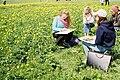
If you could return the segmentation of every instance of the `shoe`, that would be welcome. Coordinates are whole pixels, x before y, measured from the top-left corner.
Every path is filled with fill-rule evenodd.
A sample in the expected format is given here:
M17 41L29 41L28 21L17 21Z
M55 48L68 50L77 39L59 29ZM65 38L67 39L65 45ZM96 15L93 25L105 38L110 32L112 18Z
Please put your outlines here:
M70 47L69 43L64 42L63 45L65 48L70 48L71 46Z

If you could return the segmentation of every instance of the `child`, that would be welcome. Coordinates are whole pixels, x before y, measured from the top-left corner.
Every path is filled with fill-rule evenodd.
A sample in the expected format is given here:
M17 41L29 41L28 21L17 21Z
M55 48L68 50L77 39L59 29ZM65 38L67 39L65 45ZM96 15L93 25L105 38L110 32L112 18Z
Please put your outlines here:
M91 27L91 23L94 27L94 20L93 13L92 9L88 6L87 5L84 9L83 16L83 20L84 30L85 36L88 36L91 28L90 25Z
M70 47L69 43L71 39L73 34L72 33L72 32L68 34L58 34L60 35L56 34L56 33L60 31L68 29L70 25L71 19L70 18L69 11L66 9L62 9L64 10L61 10L60 14L54 18L52 26L52 29L53 37L56 38L56 43L57 45L61 45L68 48Z
M119 31L120 27L120 11L118 5L113 5L111 9L112 14L110 20L111 21L112 21L114 25L114 29L117 30L118 29Z

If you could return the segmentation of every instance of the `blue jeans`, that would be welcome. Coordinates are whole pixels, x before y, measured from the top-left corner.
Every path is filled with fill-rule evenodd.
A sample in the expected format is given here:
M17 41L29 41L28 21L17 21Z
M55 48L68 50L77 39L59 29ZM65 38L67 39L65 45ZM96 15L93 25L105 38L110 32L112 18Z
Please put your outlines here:
M84 33L89 33L90 31L90 25L88 24L83 24L84 26Z
M88 52L89 52L91 48L93 50L91 51L104 52L107 50L111 50L111 47L106 47L102 46L89 43L82 41L82 45L84 49L86 56L88 56Z

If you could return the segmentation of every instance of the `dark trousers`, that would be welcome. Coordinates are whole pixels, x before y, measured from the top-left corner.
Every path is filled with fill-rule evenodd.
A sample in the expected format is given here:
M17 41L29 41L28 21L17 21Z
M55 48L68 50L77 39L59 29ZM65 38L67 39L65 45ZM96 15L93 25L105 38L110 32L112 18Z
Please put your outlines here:
M103 3L100 4L103 5Z
M109 0L105 0L105 5L107 5L108 4L109 6Z
M4 1L3 4L6 5L6 1Z
M68 34L54 34L57 32L53 33L53 37L56 38L56 43L57 45L61 44L65 42L67 43L70 42L71 39L73 35L73 32L72 32Z

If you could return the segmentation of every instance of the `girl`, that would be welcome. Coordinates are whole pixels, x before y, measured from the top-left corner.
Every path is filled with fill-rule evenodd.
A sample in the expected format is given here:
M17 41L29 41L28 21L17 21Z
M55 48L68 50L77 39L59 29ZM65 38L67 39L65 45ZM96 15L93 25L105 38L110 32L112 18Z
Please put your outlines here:
M70 17L69 11L66 9L62 9L64 10L61 10L60 14L58 16L54 17L53 24L52 25L52 29L53 37L56 38L56 43L57 45L61 45L68 48L70 47L69 42L71 39L73 34L72 33L72 32L68 34L58 34L60 35L56 34L56 33L60 31L68 29L70 25L71 20Z
M114 28L115 30L120 29L120 11L118 5L113 5L111 10L112 14L110 20L111 21L113 22L114 26Z
M92 24L94 27L94 20L93 13L92 9L88 6L87 5L84 9L83 17L83 21L84 29L85 36L88 36L91 28L90 25Z

